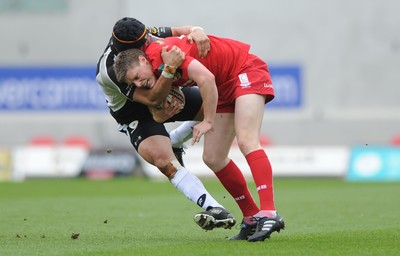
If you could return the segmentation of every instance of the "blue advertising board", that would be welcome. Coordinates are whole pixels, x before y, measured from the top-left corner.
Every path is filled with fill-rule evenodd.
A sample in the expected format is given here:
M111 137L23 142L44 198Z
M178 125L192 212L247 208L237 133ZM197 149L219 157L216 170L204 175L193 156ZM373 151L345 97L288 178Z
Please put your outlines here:
M269 103L267 105L268 108L289 108L289 109L301 107L302 103L302 91L301 70L299 66L269 66L270 73L271 75L275 93L275 98Z
M19 68L0 68L0 110L31 110L35 111L60 110L105 110L107 108L104 96L100 88L95 79L95 68L81 67L42 67L38 68L32 67L23 67Z
M347 175L347 180L352 181L400 181L400 147L356 147L351 150L350 164L349 169Z
M95 77L95 67L16 67L8 68L0 67L0 111L52 111L99 110L103 110L107 109L105 99L100 87L97 83ZM302 88L300 72L300 67L296 66L271 66L270 70L273 82L275 93L275 99L268 104L268 108L299 108L302 103Z

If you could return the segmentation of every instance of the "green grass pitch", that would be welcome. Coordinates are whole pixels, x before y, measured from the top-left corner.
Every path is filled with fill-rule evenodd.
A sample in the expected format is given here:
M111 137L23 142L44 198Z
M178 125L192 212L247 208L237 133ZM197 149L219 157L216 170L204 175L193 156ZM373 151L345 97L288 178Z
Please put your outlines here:
M286 229L279 233L274 233L270 239L263 242L251 243L244 241L229 241L225 239L237 233L239 229L204 231L193 222L193 215L201 210L182 195L170 183L137 178L126 178L104 181L91 181L84 179L30 180L20 183L0 182L0 256L31 255L168 255L341 255L400 255L400 183L351 183L336 179L301 179L275 178L275 196L276 206L286 222ZM217 180L203 180L205 185L215 198L232 212L240 222L241 218L240 211L233 200ZM80 233L77 239L71 239L72 233ZM254 184L250 183L250 187L254 192Z

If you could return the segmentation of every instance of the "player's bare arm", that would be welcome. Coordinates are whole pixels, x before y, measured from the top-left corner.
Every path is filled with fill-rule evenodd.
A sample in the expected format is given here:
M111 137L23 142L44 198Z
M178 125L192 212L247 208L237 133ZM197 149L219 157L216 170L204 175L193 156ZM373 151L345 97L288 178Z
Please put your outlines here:
M188 67L188 74L189 78L195 82L199 88L203 101L203 108L204 117L203 121L196 125L193 129L193 135L192 144L200 141L201 136L208 132L212 130L215 116L216 116L216 110L218 98L218 93L217 89L214 75L203 65L197 60L192 60Z
M180 102L179 102L174 98L172 98L170 103L166 98L162 108L158 107L149 107L149 109L155 121L161 123L165 122L165 121L182 111L182 107L180 107Z
M150 107L158 107L163 104L168 93L173 79L167 78L164 76L160 76L157 80L154 87L159 90L149 90L145 88L137 88L133 96L133 100L141 103L146 105ZM171 30L173 36L187 35L187 39L192 43L195 42L197 45L200 57L205 57L210 49L210 41L205 32L203 28L195 26L183 26L179 27L172 27ZM167 52L163 51L162 55L164 64L171 67L179 67L182 62L179 64L173 61L180 61L175 58L180 58L184 54L175 48Z
M180 48L174 46L169 49L165 46L162 50L161 56L165 65L164 70L162 74L156 81L154 85L151 89L144 87L137 87L133 95L133 100L141 103L151 107L159 108L159 106L163 104L171 89L172 79L177 67L179 67L183 62L185 58L185 54L181 50Z

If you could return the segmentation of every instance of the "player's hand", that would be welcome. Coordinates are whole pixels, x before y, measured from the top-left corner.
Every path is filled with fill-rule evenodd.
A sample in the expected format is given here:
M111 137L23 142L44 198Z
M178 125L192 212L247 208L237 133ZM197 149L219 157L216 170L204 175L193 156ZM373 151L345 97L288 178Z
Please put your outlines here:
M164 103L164 107L162 110L166 116L167 116L170 118L182 111L182 109L180 106L181 102L174 97L172 97L170 104L166 98L166 101Z
M193 127L193 135L191 144L194 145L194 144L199 142L202 136L209 132L213 130L212 125L210 122L203 121Z
M192 44L194 42L197 44L199 56L201 58L205 58L210 50L210 41L208 37L203 29L199 27L194 27L194 28L191 32L187 37L188 41Z
M170 104L166 98L164 102L161 106L157 107L150 107L149 105L149 109L152 114L153 118L155 121L160 123L164 122L172 117L182 111L182 109L179 105L181 102L174 98L173 97L171 102Z
M161 56L164 64L170 66L174 67L178 67L182 64L185 59L185 54L180 48L176 46L172 46L170 50L168 50L169 46L166 46L162 48Z

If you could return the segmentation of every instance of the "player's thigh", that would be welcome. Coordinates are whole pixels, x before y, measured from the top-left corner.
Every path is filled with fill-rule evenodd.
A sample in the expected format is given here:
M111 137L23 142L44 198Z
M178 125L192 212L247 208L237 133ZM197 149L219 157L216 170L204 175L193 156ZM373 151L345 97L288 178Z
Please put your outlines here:
M138 148L138 153L143 159L159 168L163 168L165 166L170 162L175 159L172 149L171 141L168 137L161 135L152 135L143 140L140 144Z
M130 140L132 144L135 148L141 157L151 164L152 164L160 168L164 167L168 163L175 158L172 149L172 147L168 132L163 124L155 122L154 120L140 120L138 121L133 121L127 128L126 133L129 134Z
M263 119L264 112L265 96L260 95L256 94L249 94L247 95L243 95L237 98L235 102L235 127L238 144L240 148L245 155L250 152L256 149L260 148L259 138L260 136L260 131Z
M218 171L224 167L228 162L228 154L233 140L235 135L234 124L234 113L217 113L215 118L213 130L204 135L204 148L203 157L204 161L214 172Z

